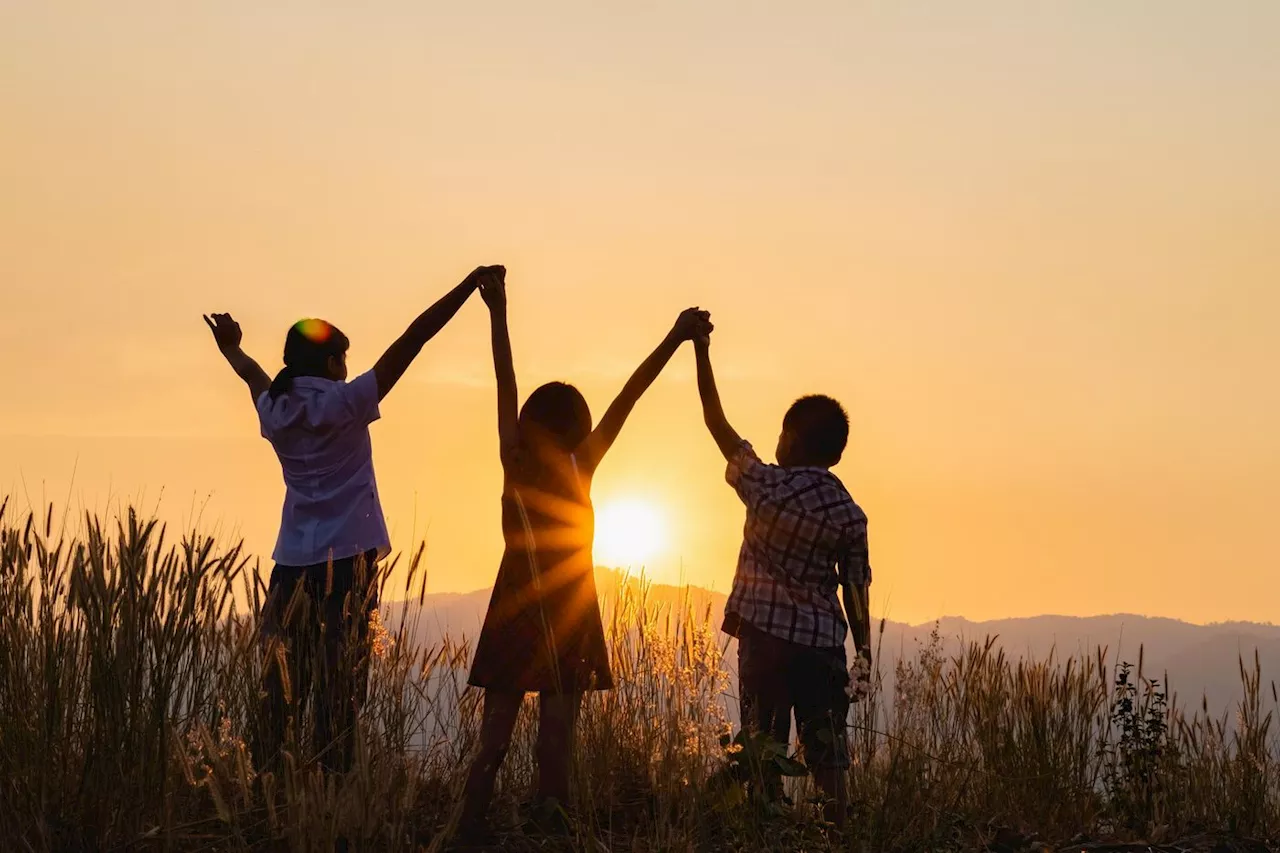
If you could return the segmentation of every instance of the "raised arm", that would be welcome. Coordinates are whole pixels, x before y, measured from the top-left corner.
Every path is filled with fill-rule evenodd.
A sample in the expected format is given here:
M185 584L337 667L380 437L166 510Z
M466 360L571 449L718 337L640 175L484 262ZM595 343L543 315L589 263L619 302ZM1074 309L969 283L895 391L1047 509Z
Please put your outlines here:
M736 456L743 440L728 422L721 403L710 358L710 339L708 334L694 339L697 364L697 378L699 393L702 403L705 423L725 458L730 461Z
M492 348L498 395L498 427L501 457L505 465L510 460L519 443L518 412L518 392L509 335L504 274L496 274L488 277L481 287L481 294L490 312Z
M373 368L378 386L379 399L384 398L400 379L426 343L445 327L479 285L487 273L492 270L506 271L501 267L479 267L448 293L416 318L407 329L384 353Z
M578 463L593 471L613 444L635 405L656 379L682 343L700 334L709 334L711 327L708 313L695 308L690 308L681 313L675 324L660 344L641 364L630 378L578 452Z
M220 351L234 371L247 385L255 404L260 396L270 389L271 379L255 360L241 350L242 332L239 325L230 314L214 314L202 316L211 331Z

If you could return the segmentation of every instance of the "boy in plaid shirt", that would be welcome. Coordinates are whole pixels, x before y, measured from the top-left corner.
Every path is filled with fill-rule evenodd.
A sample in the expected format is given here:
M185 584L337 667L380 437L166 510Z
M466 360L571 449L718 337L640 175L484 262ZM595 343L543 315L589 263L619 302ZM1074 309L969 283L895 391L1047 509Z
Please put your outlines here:
M787 411L777 449L777 465L766 465L729 424L722 409L711 364L709 336L695 341L699 390L707 426L728 462L727 479L747 507L744 537L722 630L738 639L740 709L744 728L767 732L783 745L790 742L790 716L794 709L805 760L829 803L828 818L843 825L847 804L849 677L845 649L846 633L851 627L856 651L870 664L868 589L871 579L867 540L867 518L830 468L839 462L848 440L849 418L838 402L825 396L803 397Z

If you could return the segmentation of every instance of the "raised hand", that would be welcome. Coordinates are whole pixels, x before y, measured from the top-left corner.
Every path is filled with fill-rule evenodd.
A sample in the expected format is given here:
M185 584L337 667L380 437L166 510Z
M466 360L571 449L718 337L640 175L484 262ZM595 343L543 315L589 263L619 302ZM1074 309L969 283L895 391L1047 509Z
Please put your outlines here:
M256 361L241 350L242 334L240 326L228 313L213 313L202 317L209 328L220 351L235 372L248 386L252 398L255 402L270 388L271 380Z
M679 316L671 331L671 335L675 340L682 342L708 336L714 327L710 321L710 313L694 307L685 310Z
M506 270L503 265L485 265L478 267L474 270L464 279L464 283L475 289L481 289L485 283L494 277L504 280Z
M487 273L481 277L479 287L482 298L487 306L492 310L498 310L504 308L506 304L505 275L505 267L498 266L489 268Z
M714 325L710 322L709 316L700 322L696 330L693 342L696 348L704 349L709 348L711 334L714 330Z
M230 314L222 313L214 313L210 315L203 315L204 320L210 329L217 345L221 351L233 350L239 347L242 341L242 332L239 325Z

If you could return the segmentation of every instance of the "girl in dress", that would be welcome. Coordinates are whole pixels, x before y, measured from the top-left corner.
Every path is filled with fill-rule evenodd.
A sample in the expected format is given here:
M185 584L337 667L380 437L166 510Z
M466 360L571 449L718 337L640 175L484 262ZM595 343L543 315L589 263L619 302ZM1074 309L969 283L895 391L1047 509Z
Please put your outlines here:
M694 308L684 311L657 349L642 363L594 429L586 400L575 387L554 381L537 389L517 412L517 388L507 324L504 277L493 277L480 289L491 314L492 343L498 391L498 429L503 470L502 525L506 545L468 682L484 690L481 743L465 788L462 822L463 835L482 835L497 773L507 752L524 694L535 691L541 696L537 748L539 801L549 804L567 804L573 734L584 691L610 689L613 684L594 579L592 553L594 518L590 495L591 479L633 408L683 342L710 331L709 315Z

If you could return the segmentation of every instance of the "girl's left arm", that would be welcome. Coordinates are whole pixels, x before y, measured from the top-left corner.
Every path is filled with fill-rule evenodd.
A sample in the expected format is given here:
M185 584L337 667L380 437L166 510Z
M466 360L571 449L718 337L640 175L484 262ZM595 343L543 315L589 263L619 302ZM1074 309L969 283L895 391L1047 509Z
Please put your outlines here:
M592 432L577 451L578 463L589 470L594 470L612 446L637 402L653 383L682 343L710 331L709 313L694 307L682 312L671 330L653 352L644 360L625 385Z

